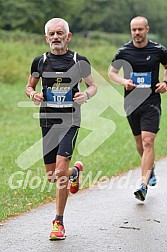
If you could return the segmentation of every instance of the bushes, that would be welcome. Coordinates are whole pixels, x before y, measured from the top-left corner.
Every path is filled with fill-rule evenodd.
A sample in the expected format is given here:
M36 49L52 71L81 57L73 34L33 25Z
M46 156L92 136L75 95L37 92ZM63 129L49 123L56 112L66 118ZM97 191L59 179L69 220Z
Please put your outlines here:
M80 47L81 46L86 47L84 46L88 46L92 47L98 45L107 45L119 47L130 40L131 39L131 35L127 33L110 33L95 31L89 31L85 32L74 34L74 39L72 43ZM153 34L150 34L148 35L149 39L158 41L158 36Z
M15 41L29 42L37 44L41 44L44 40L42 34L41 35L33 33L29 33L19 30L12 31L0 30L0 36L1 40L6 41L13 41L17 42Z
M0 49L1 53L0 68L1 69L0 82L8 84L8 83L13 84L17 82L21 82L25 83L29 74L31 62L32 62L33 58L49 50L48 46L45 42L43 35L34 34L30 34L17 30L14 32L9 32L0 30ZM106 71L111 61L113 55L119 47L130 39L130 34L110 34L102 32L96 31L90 31L85 33L74 34L74 35L70 44L69 47L70 48L88 57L88 58L94 67L97 67L98 71ZM151 39L157 40L155 35L150 35ZM101 55L101 57L98 56Z
M18 33L13 33L5 32L1 38L0 43L1 58L0 63L1 74L0 75L0 82L8 84L13 84L17 82L25 82L26 81L29 74L30 69L30 65L34 57L41 54L47 50L47 46L41 41L40 45L36 43L35 35L33 41L31 36L30 35L30 40L26 33L26 35L20 34L20 38L17 34Z

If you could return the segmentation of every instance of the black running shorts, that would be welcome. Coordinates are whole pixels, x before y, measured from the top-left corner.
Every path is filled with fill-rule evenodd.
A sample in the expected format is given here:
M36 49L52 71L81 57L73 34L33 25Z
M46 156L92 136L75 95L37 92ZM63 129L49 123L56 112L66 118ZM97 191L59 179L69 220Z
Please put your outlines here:
M74 126L69 129L62 129L55 127L50 128L42 127L43 145L43 155L44 163L47 164L56 163L56 156L58 155L66 157L69 159L71 159L75 145L78 133L79 128L75 126Z
M134 136L141 135L142 130L143 131L146 131L151 132L156 134L158 132L160 123L161 112L161 108L160 103L156 103L158 104L149 104L141 105L127 117L129 123Z

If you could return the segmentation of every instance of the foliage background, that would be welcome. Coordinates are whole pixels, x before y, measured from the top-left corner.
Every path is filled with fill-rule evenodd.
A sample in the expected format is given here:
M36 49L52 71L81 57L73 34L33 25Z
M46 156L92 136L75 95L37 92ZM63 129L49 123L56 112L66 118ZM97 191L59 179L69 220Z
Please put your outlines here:
M167 31L166 26L166 20L167 0L161 0L157 1L153 0L118 0L91 0L93 1L85 0L34 0L30 1L24 0L15 1L11 0L4 1L0 0L0 29L9 30L14 30L19 29L28 32L43 34L43 27L47 20L54 17L60 17L65 19L69 22L72 33L82 33L87 34L88 31L94 31L96 30L109 33L129 33L129 23L132 18L137 15L142 15L148 18L151 28L151 33L158 34L161 38L161 43L166 44Z

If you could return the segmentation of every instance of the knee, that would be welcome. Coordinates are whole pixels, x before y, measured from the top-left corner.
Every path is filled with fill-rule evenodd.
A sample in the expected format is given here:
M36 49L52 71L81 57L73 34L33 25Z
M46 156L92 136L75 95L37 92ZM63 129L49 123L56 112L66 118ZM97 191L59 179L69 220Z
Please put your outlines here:
M57 168L55 172L56 179L58 179L62 177L66 177L67 175L67 170L63 168Z
M46 173L47 179L49 183L55 183L57 180L57 176L56 178L55 172L50 171Z
M58 179L62 177L68 177L69 161L70 163L69 159L68 159L65 157L61 157L59 156L58 160L57 158L56 167L55 174L57 178Z
M148 137L144 137L143 140L143 148L152 148L154 144L154 138L147 136Z
M47 179L49 183L53 183L57 182L57 180L63 179L63 181L65 177L66 178L68 174L66 170L64 169L56 169L55 172L51 172L51 171L46 174L47 175Z

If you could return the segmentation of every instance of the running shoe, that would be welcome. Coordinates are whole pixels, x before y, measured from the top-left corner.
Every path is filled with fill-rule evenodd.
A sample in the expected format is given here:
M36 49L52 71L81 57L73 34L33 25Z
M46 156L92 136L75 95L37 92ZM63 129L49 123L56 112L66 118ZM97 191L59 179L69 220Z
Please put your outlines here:
M74 164L74 168L75 166L78 170L78 174L77 178L73 179L75 180L70 180L70 192L74 194L77 193L80 187L80 172L83 171L83 166L82 162L78 161Z
M157 180L155 174L155 162L154 165L153 165L150 178L148 182L149 186L155 186L157 182Z
M65 239L65 231L64 227L59 220L53 220L53 225L52 230L50 234L50 240L61 240Z
M142 183L139 188L140 189L137 189L134 193L135 197L139 200L144 201L146 197L147 193L147 186L146 185Z

